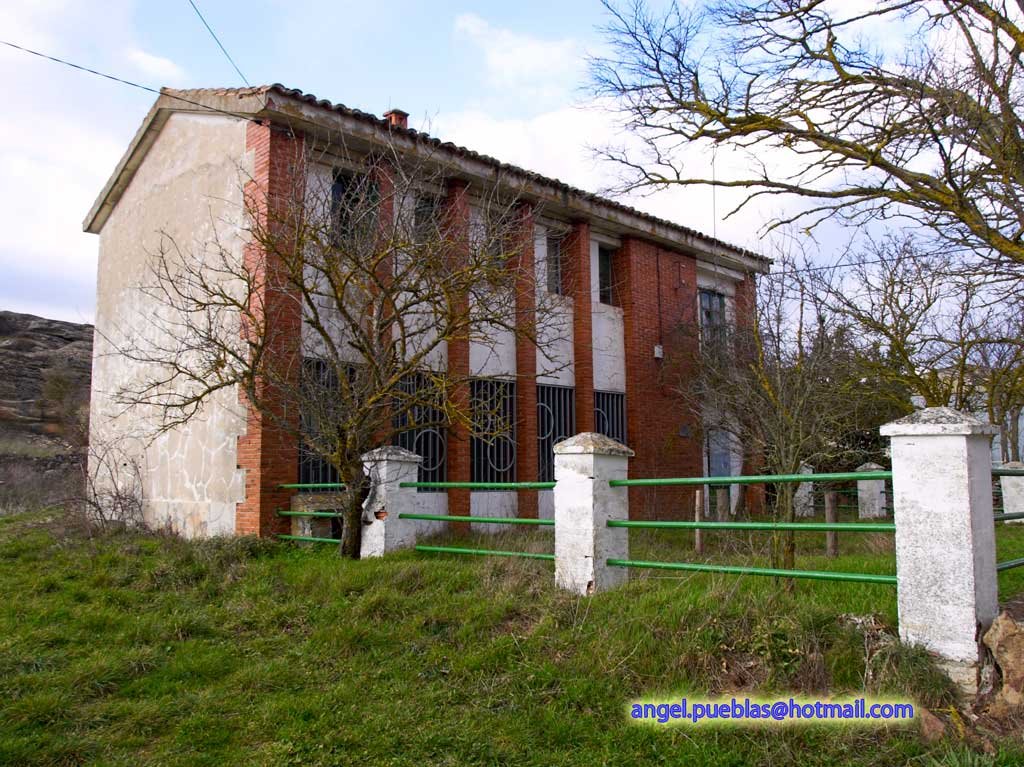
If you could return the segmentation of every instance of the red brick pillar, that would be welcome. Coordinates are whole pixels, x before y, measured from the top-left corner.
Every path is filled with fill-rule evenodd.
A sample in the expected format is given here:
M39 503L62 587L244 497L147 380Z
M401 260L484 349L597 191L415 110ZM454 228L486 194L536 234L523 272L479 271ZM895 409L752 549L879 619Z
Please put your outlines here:
M756 321L756 287L755 278L752 273L748 273L741 282L736 285L734 304L736 328L741 337L750 333ZM741 491L747 513L757 516L765 512L766 487L762 484L741 486ZM762 456L751 454L749 445L742 445L743 455L742 473L746 475L763 473Z
M630 462L630 476L640 478L702 475L702 445L699 435L699 415L685 412L681 400L673 391L673 377L687 374L680 364L692 359L693 351L678 331L678 324L695 320L696 282L696 263L693 258L662 249L653 243L633 238L625 238L616 256L615 268L620 275L620 302L623 310L626 383L626 413L628 440L636 455ZM692 516L693 494L690 489L668 487L630 488L630 515L635 518L683 518ZM655 348L662 345L663 358L655 357Z
M245 499L236 506L236 534L266 536L287 531L288 522L276 514L277 509L288 506L292 491L279 489L279 484L296 483L298 475L297 413L294 403L289 403L284 393L274 394L268 382L258 382L258 398L265 406L259 411L242 395L239 400L247 410L246 433L238 439L238 467L245 472ZM254 160L252 178L246 187L247 213L254 218L254 226L275 236L288 232L287 220L301 205L304 186L304 138L274 126L250 123L247 128L246 145ZM251 299L263 322L266 358L276 367L275 378L298 374L300 349L301 315L299 301L287 284L279 258L267 252L257 243L249 242L243 256L247 271L254 276L258 292Z
M566 269L567 285L573 300L573 331L576 433L595 431L594 408L594 382L591 276L590 243L590 227L588 222L576 222L564 244L564 265Z
M460 180L449 180L447 187L445 202L445 221L447 236L455 259L464 253L468 243L470 217L467 184ZM469 414L470 393L467 379L470 373L469 338L454 338L447 341L447 360L449 374L460 382L452 391L452 399L455 412ZM457 422L450 425L447 440L448 482L467 482L471 480L470 465L470 438L469 431L465 424ZM448 514L455 516L466 516L470 514L470 491L461 489L448 490ZM469 532L468 524L453 524L448 526L457 532Z
M536 324L536 283L534 213L532 206L524 205L519 208L520 244L516 266L517 276L515 310L518 327L531 331L524 335L516 335L516 368L517 374L516 401L516 473L518 481L536 481L538 473L537 408L537 349L532 337ZM520 517L537 518L537 491L521 491L517 495L517 512Z

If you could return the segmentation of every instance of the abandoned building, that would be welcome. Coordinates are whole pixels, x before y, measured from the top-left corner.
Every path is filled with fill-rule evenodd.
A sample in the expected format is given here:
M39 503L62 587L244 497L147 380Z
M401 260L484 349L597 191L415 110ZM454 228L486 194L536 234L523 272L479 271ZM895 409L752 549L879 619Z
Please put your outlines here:
M559 352L567 364L549 375L538 368L535 348L520 348L482 364L472 348L448 347L446 364L478 377L480 389L506 400L515 417L514 452L498 457L472 440L448 440L443 433L408 442L424 457L421 478L449 481L542 481L552 479L552 445L578 432L599 431L633 448L630 475L647 477L740 474L744 457L726 441L704 432L699 413L685 412L665 382L661 370L673 342L669 330L684 318L695 318L703 332L753 316L754 275L768 271L768 259L693 230L407 128L407 114L394 109L381 118L277 85L250 88L162 91L84 222L85 230L100 236L90 435L94 443L117 441L130 446L141 467L142 494L148 521L191 535L283 533L288 524L275 514L294 494L280 484L333 481L330 467L270 430L232 391L224 391L198 418L151 438L147 418L122 409L112 395L120 383L138 374L131 362L113 352L116 339L140 331L131 319L155 310L137 286L146 281L146 258L163 232L183 242L198 243L212 236L214 223L237 221L243 208L237 170L244 167L273 204L275 156L313 151L324 136L351 137L353 145L429 143L457 169L447 183L470 193L457 198L472 206L473 183L501 175L515 180L538 207L532 243L540 290L562 293L561 268L580 275L565 299L573 333ZM422 512L436 514L550 516L551 492L482 491L421 492ZM631 488L630 507L634 516L687 514L670 488L661 488L662 504L653 489ZM557 243L547 235L557 227L571 233Z

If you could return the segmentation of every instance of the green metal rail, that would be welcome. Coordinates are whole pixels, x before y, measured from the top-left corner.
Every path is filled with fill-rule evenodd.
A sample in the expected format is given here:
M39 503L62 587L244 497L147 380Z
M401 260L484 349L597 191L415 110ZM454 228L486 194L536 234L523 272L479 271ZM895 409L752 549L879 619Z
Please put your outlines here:
M398 518L403 519L448 522L464 522L479 523L554 526L554 519L541 519L505 517L467 516L422 514L410 513L400 513Z
M336 544L341 543L339 539L328 538L308 536L303 536L284 534L278 534L276 537L282 540L321 543L331 543Z
M1002 563L998 563L996 567L997 572L1001 572L1019 567L1024 566L1024 558L1017 558L1019 559L1010 560Z
M280 516L309 517L324 517L337 518L341 517L341 513L330 511L317 510L311 511L303 511L283 510L279 509L276 513Z
M1012 477L1015 476L1024 476L1024 469L1012 469L998 468L992 470L992 475L997 477L1008 476Z
M750 522L660 521L643 521L609 520L606 526L617 528L695 529L724 529L769 531L774 530L788 530L812 532L895 532L895 523L828 523L806 522L790 523Z
M288 483L278 485L278 489L332 489L337 490L346 488L344 483Z
M1006 521L1019 520L1024 519L1024 512L1018 512L1014 513L1003 513L994 515L994 521Z
M540 490L551 489L555 488L555 482L430 482L401 482L398 487L404 488L433 489L505 490Z
M857 582L895 585L897 581L896 575L882 575L840 572L797 570L771 568L689 563L658 562L615 559L607 559L609 566L722 573L742 575L752 575L852 582Z
M509 557L525 558L554 561L554 554L509 551L441 546L418 545L414 547L416 551L442 553L448 553L470 555L504 556Z
M788 483L875 480L892 479L892 471L866 471L860 472L826 473L816 474L763 475L700 477L648 479L632 479L610 480L609 484L614 487L655 486L690 486L777 483Z

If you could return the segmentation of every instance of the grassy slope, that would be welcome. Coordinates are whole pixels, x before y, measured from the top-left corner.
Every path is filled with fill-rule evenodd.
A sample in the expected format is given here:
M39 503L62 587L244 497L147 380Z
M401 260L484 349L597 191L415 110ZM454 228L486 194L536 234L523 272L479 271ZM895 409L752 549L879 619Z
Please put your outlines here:
M340 561L330 549L307 550L244 539L200 543L124 534L91 542L63 536L35 515L0 519L0 764L538 764L852 765L962 763L960 746L923 746L913 729L814 727L762 730L637 727L627 722L625 704L636 696L756 688L762 691L860 691L865 683L864 637L835 621L838 612L877 613L891 626L895 621L894 590L887 586L801 583L788 595L766 579L660 574L639 576L625 588L589 599L576 599L553 589L550 563L405 554L369 562ZM922 653L900 649L879 654L871 664L879 691L941 707L951 698ZM637 535L634 554L662 558L676 539L674 557L687 558L677 539ZM886 553L850 555L834 569L889 570ZM1000 532L1001 559L1024 555L1024 529ZM1024 749L1007 741L997 759L976 764L1020 764ZM1011 593L1024 590L1024 570L1001 575L1001 586ZM825 564L805 555L801 567Z

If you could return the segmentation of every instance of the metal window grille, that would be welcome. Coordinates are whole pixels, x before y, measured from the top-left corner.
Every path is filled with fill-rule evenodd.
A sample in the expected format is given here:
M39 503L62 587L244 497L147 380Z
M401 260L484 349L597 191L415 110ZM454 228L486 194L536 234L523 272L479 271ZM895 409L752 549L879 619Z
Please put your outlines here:
M299 483L305 484L320 483L339 483L340 479L337 469L316 452L312 450L305 439L299 439ZM310 392L328 392L337 390L338 382L335 370L326 360L311 358L303 359L302 368L303 386L309 388ZM302 434L314 435L319 427L314 417L309 412L304 412L299 415Z
M496 379L473 379L470 384L473 431L470 447L471 467L471 482L516 482L515 382Z
M713 345L721 343L725 337L727 326L725 307L725 296L715 291L709 290L699 290L701 339L704 344Z
M393 423L395 430L394 444L419 455L423 460L418 469L418 482L447 482L447 429L443 426L444 420L443 410L412 398L396 412ZM407 394L414 395L428 386L423 375L406 376L400 385ZM422 489L418 492L444 492L444 490Z
M562 274L563 268L562 239L555 236L548 236L546 251L546 272L547 292L558 295L563 295L563 278Z
M538 481L546 482L554 481L554 456L552 450L555 444L575 434L575 393L573 388L548 385L537 385L538 474Z
M594 402L595 426L596 431L626 445L625 394L616 392L594 391Z

